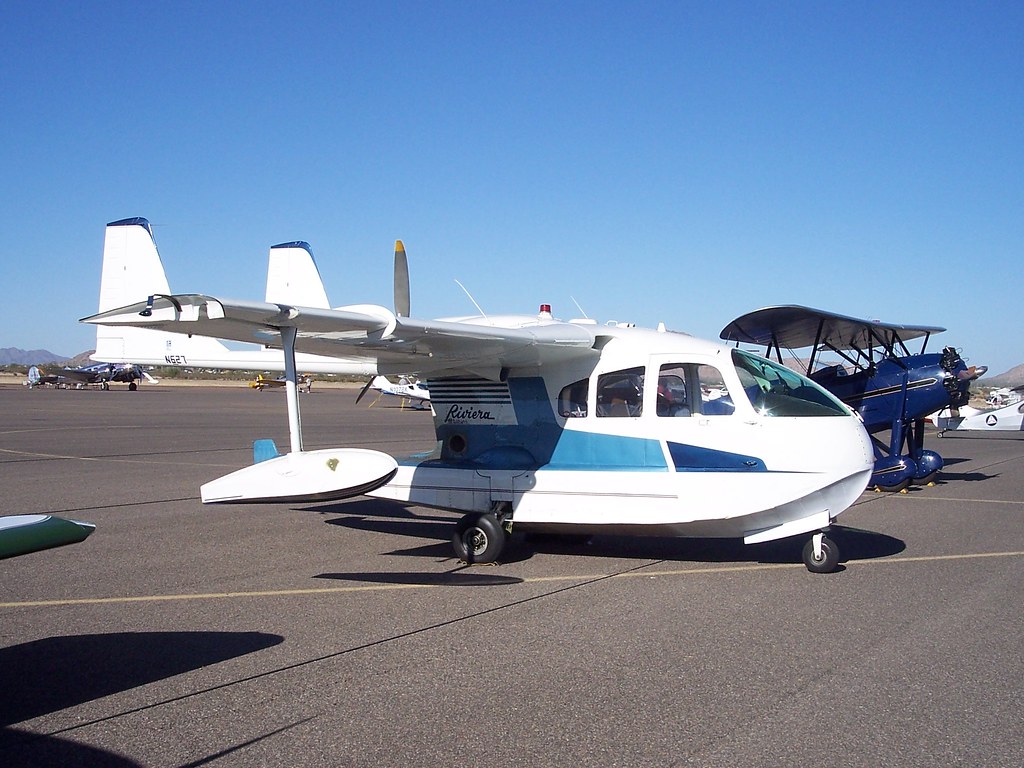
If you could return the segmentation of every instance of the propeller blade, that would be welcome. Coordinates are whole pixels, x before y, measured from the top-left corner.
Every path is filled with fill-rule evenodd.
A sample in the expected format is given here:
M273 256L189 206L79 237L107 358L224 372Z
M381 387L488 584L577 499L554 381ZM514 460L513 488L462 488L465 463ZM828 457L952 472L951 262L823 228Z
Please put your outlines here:
M394 303L396 315L400 317L410 317L410 290L408 264L404 243L400 240L396 240L395 247L394 276Z
M982 376L987 373L988 367L986 366L971 366L957 375L960 380L974 380Z
M358 404L370 387L373 382L373 378L371 377L364 386L361 390L355 402Z

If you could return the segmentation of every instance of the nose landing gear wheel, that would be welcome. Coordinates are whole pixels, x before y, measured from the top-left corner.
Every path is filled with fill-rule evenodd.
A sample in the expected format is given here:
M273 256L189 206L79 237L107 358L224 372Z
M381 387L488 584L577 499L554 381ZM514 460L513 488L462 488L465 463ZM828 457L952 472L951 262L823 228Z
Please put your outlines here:
M808 570L814 573L831 573L839 566L839 548L833 541L822 534L818 533L808 540L803 548L802 557L804 563Z
M452 540L456 556L469 564L494 562L500 555L506 543L506 534L495 515L490 513L466 515L458 522Z

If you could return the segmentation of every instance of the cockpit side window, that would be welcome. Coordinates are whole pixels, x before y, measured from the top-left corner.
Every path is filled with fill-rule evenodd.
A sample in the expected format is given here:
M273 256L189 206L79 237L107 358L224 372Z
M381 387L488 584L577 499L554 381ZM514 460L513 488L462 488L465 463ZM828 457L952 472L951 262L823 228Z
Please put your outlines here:
M641 415L644 383L644 367L636 367L602 374L598 377L596 396L596 416L601 417L635 417Z
M692 415L692 406L690 398L690 390L687 386L687 381L690 377L684 364L666 364L661 366L659 372L656 410L659 417L684 417Z
M713 366L690 363L663 364L659 371L657 403L657 412L659 416L674 417L684 417L694 415L714 416L732 414L735 409L730 395L720 371Z
M732 398L721 373L718 369L710 365L698 365L697 370L697 378L700 388L700 413L705 416L730 415L734 413L735 407Z
M579 418L587 416L587 399L589 379L582 379L565 386L561 391L558 400L558 411L561 416L567 418Z

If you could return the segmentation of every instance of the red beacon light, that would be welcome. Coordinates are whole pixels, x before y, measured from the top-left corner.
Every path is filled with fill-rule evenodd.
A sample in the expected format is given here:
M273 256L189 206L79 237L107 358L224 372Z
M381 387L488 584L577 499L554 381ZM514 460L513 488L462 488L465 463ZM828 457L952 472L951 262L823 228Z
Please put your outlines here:
M538 317L545 319L549 319L552 317L550 304L541 304L539 310Z

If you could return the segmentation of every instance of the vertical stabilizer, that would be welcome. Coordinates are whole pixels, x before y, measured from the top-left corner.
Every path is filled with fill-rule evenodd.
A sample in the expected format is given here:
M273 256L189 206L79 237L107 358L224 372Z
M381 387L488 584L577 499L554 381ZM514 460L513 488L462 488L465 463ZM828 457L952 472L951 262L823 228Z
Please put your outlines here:
M148 220L140 217L111 222L106 228L99 302L99 312L146 300L148 296L157 293L170 294L170 289Z
M311 249L308 243L301 241L296 241L272 246L269 253L269 258L265 301L269 303L277 303L314 308L331 308Z
M170 294L170 289L157 248L150 223L145 218L137 217L111 222L106 227L99 299L99 312L145 301L153 294ZM96 350L91 359L111 363L135 363L149 365L192 365L199 361L224 357L227 348L217 340L122 326L108 327L99 325L97 329Z

